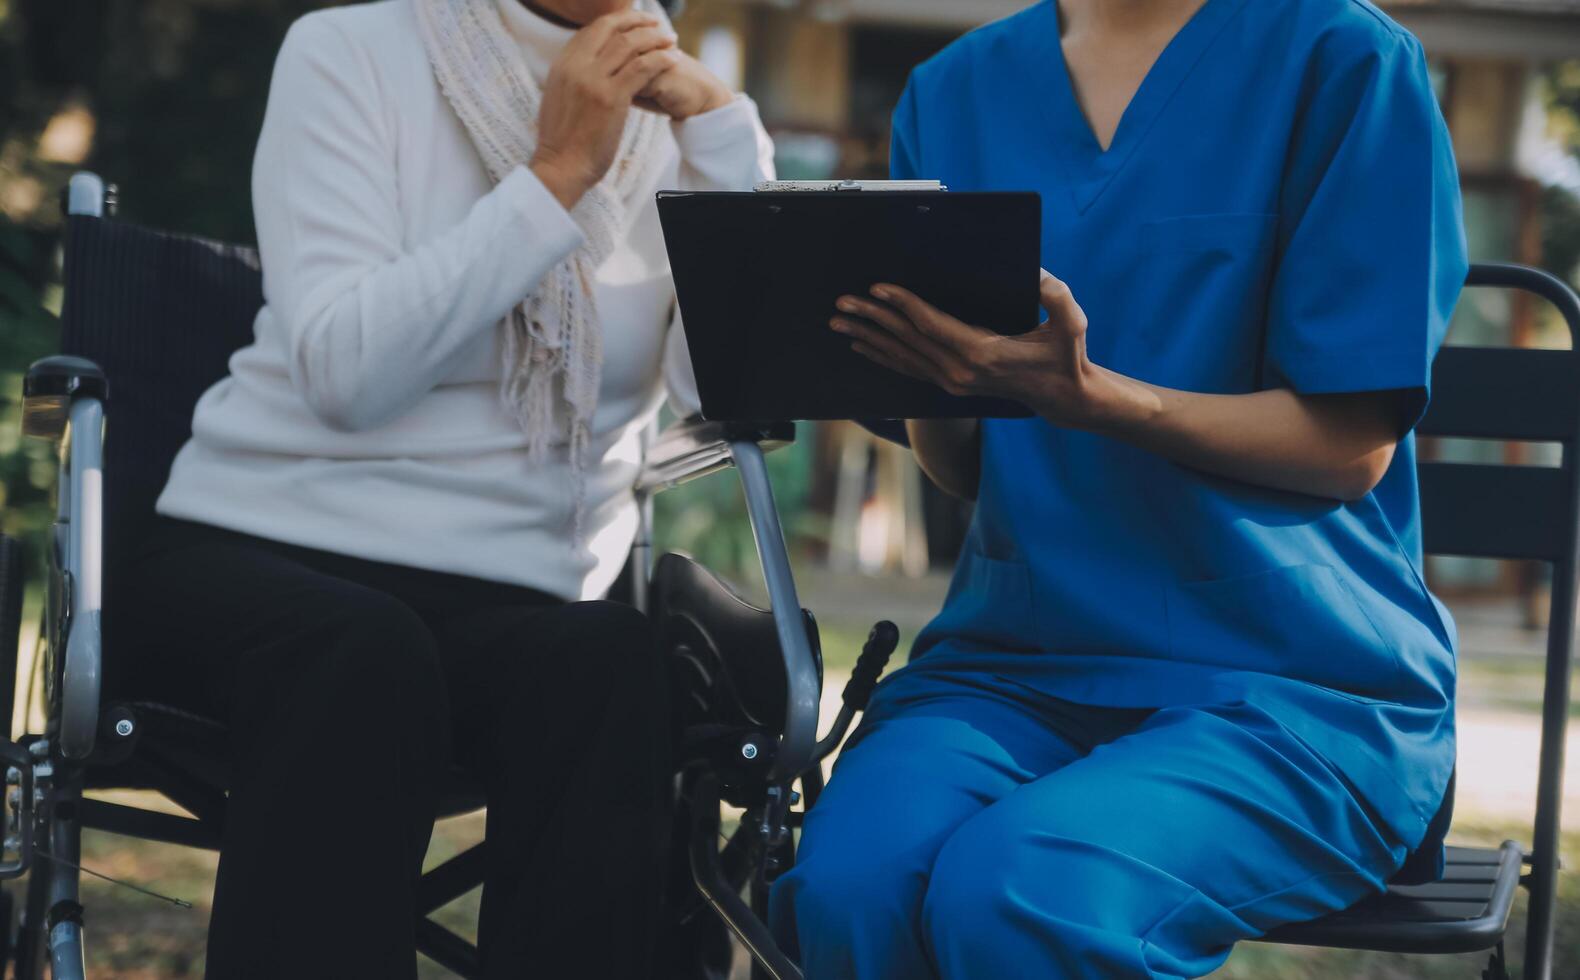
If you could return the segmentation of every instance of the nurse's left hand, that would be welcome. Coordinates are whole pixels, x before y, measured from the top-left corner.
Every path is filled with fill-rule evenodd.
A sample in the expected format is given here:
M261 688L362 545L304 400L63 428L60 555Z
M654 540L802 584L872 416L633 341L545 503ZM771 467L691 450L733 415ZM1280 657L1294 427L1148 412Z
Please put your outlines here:
M1039 297L1049 319L1028 333L1009 337L960 321L898 285L880 284L871 287L871 297L843 296L835 303L841 314L829 321L832 329L851 338L853 349L884 367L934 384L952 394L1003 398L1019 402L1055 424L1076 427L1090 427L1103 415L1114 392L1113 375L1089 361L1086 346L1087 318L1066 284L1043 270Z

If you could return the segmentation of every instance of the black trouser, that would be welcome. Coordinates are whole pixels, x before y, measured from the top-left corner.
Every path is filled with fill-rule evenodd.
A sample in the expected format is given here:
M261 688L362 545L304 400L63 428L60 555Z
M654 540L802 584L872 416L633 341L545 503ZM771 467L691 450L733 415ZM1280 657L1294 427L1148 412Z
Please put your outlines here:
M664 678L645 618L629 607L610 602L564 603L529 589L317 552L192 524L164 520L115 595L117 672L110 680L121 696L157 698L227 722L234 773L209 936L208 978L414 978L415 889L447 771L457 763L486 786L489 875L484 890L479 937L486 978L647 977L658 916L667 839L670 747Z

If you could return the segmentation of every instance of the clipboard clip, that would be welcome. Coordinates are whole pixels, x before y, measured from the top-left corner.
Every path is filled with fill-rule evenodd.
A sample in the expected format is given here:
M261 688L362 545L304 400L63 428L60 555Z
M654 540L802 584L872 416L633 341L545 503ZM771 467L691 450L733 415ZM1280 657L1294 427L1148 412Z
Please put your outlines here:
M945 192L948 188L939 180L865 180L843 179L839 180L773 180L760 182L753 187L754 191L767 193L780 192L845 192L868 191L897 192Z

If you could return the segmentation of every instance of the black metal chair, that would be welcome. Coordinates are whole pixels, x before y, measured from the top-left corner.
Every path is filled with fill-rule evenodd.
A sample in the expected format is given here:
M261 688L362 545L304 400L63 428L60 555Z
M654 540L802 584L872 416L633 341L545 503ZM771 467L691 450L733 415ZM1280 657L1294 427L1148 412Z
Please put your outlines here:
M1575 626L1577 554L1580 550L1580 488L1576 455L1580 437L1580 354L1574 350L1444 347L1433 365L1433 400L1418 429L1421 435L1511 441L1557 442L1563 447L1560 466L1548 467L1425 461L1419 467L1424 542L1427 553L1549 562L1553 572L1538 768L1536 813L1530 852L1509 840L1497 848L1449 847L1444 876L1429 884L1393 886L1388 893L1321 920L1282 928L1265 937L1270 942L1427 954L1494 951L1486 974L1493 980L1509 976L1502 946L1517 887L1526 886L1530 895L1522 976L1527 980L1545 980L1552 976L1564 749ZM1524 290L1555 305L1568 325L1572 343L1580 339L1580 298L1561 281L1541 271L1519 266L1487 264L1473 267L1467 285Z
M231 354L251 341L262 298L258 256L249 249L146 229L110 219L114 197L94 174L78 174L69 185L62 354L34 364L25 381L24 430L60 446L59 502L44 628L45 730L13 742L0 738L0 762L14 791L6 800L7 837L0 858L0 879L30 873L14 947L9 926L0 929L0 953L14 956L17 980L42 978L45 959L55 980L83 978L83 912L78 893L81 830L88 829L214 850L220 847L229 779L221 722L156 702L104 703L100 691L115 689L117 575L149 520L175 454L190 435L194 404L224 374ZM793 425L727 427L689 420L670 427L653 441L636 489L644 518L626 575L625 597L658 620L675 667L684 732L682 780L706 840L715 844L721 797L751 812L725 855L692 849L699 881L711 894L738 893L789 841L791 783L838 743L856 708L843 711L830 738L816 741L821 668L816 626L796 598L762 454L794 440ZM734 464L740 472L773 609L754 608L698 564L672 554L652 562L650 497L658 492ZM424 874L419 889L418 950L465 978L479 973L476 947L427 916L482 883L487 857L481 843ZM0 712L12 710L23 574L19 545L0 535ZM189 818L83 796L85 789L153 789L191 814ZM441 815L460 814L484 805L483 792L455 773ZM862 674L876 676L897 638L891 625L864 651ZM0 902L0 921L11 921L9 893Z

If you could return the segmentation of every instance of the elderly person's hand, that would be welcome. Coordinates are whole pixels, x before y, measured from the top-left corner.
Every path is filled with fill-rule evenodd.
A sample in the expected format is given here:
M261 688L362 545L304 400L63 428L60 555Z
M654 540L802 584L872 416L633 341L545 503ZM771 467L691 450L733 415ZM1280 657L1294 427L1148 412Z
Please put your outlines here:
M565 208L569 208L602 179L614 160L628 115L638 94L678 62L674 35L650 15L629 9L602 16L577 32L554 63L545 82L538 127L538 144L530 166Z
M843 296L836 304L841 313L830 320L833 329L852 338L854 350L885 367L937 385L951 394L986 396L1016 400L1056 424L1085 428L1097 422L1115 395L1109 373L1088 360L1086 348L1087 318L1065 283L1043 270L1040 295L1048 320L1027 333L1009 337L965 323L939 310L902 287L886 284L872 286L871 297Z
M664 114L678 121L722 107L734 99L734 95L729 88L698 60L679 50L674 52L674 64L655 78L637 97L636 106Z

